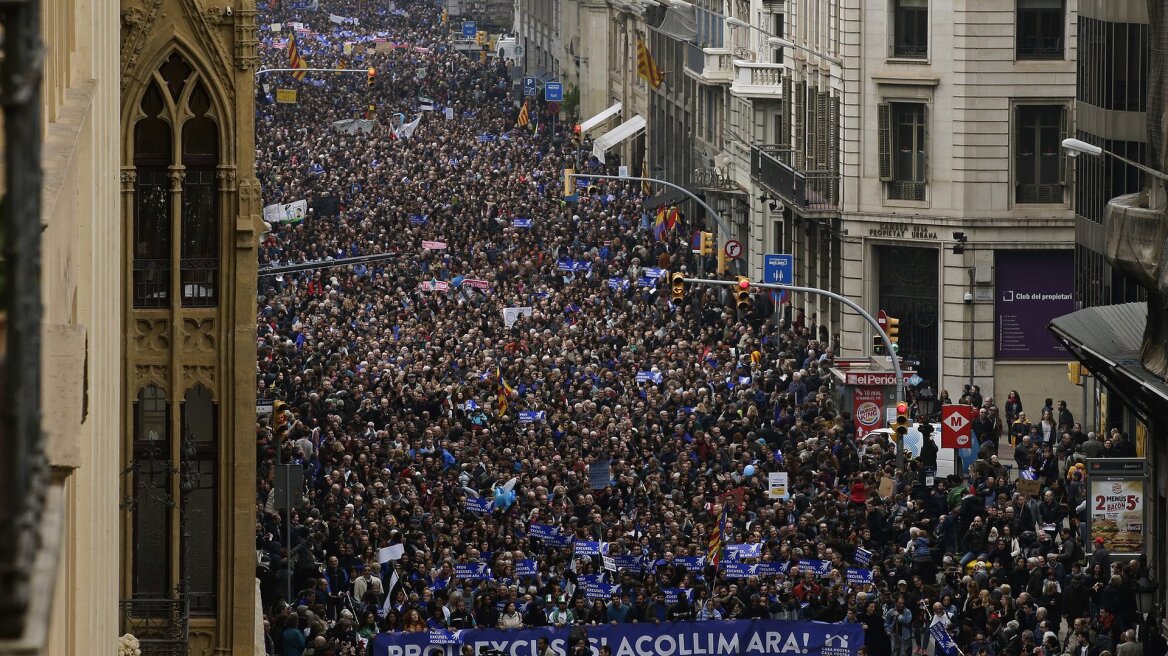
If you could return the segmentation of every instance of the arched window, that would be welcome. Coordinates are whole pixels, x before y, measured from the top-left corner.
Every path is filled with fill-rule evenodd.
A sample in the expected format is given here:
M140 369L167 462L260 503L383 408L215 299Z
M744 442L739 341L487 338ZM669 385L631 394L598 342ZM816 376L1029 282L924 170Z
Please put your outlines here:
M134 307L139 308L172 308L176 293L182 307L213 307L218 300L219 216L217 169L219 162L219 129L210 94L196 71L176 52L155 72L140 104L141 117L135 126L134 164L137 170L134 206ZM171 288L174 283L171 273L176 267L180 270L177 293ZM178 238L178 254L174 252L172 236Z
M218 534L217 523L217 409L210 389L197 385L185 393L182 414L183 448L188 450L184 457L181 489L186 497L184 501L185 523L184 534L188 536L185 551L190 608L193 613L211 613L215 612L217 563L216 544Z
M134 428L133 467L135 488L133 498L133 593L134 597L165 598L170 596L170 512L173 504L170 492L171 469L171 445L169 429L169 406L165 392L158 386L152 384L140 390L134 409Z

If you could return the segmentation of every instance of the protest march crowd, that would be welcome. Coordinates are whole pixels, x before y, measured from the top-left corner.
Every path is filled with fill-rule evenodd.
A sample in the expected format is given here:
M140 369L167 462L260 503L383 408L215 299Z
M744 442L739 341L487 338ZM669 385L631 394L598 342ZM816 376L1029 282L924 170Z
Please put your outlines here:
M642 185L616 181L580 187L578 201L565 201L560 171L578 164L569 126L552 132L548 105L532 101L524 123L506 61L484 63L455 51L440 7L430 0L278 2L261 10L265 67L288 67L291 47L312 68L374 69L376 74L266 74L257 97L257 166L266 204L307 203L303 221L275 222L260 249L261 267L382 254L379 261L260 278L257 393L275 407L258 425L257 549L268 653L286 656L372 653L378 634L562 626L573 637L563 649L539 645L538 654L590 653L584 637L599 625L777 619L861 624L865 640L851 649L874 656L963 653L968 656L1165 654L1156 617L1136 610L1135 589L1149 574L1141 559L1112 562L1105 547L1084 544L1082 455L1126 454L1125 437L1102 441L1052 406L1031 429L1016 393L1002 406L970 389L960 399L981 409L975 425L984 446L967 473L925 485L931 443L897 476L894 449L884 434L860 435L833 398L829 373L838 341L812 318L787 308L780 326L759 297L756 310L739 318L730 298L707 292L700 310L670 301L665 271L696 271L691 219L646 212ZM306 480L287 522L276 492L276 469L285 462L302 467ZM1038 499L1019 494L1013 480L1028 464L1042 485ZM1006 470L997 450L1013 449L1017 470ZM586 152L581 170L609 172ZM774 491L770 473L786 473L785 490ZM295 103L275 101L280 90L296 90ZM901 482L881 496L883 477Z

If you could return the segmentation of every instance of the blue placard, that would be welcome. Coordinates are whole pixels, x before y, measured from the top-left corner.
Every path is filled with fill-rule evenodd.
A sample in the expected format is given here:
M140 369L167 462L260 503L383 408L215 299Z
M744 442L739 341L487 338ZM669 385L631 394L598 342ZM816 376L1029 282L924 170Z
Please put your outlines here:
M462 24L462 34L463 38L476 38L478 33L476 22L474 21L464 21Z
M693 556L689 557L675 557L673 560L673 564L683 566L687 571L696 572L700 572L704 567L706 563L706 560L704 556Z
M870 564L873 555L871 551L858 547L855 551L853 559L856 564L866 566Z
M789 569L789 562L763 562L757 564L757 574L760 576L775 576L781 574L785 575Z
M461 632L444 629L429 629L429 644L434 645L460 645L459 637Z
M497 137L492 134L487 133L485 134L480 134L478 137L478 141L482 143L492 143L497 141Z
M764 254L764 271L763 282L770 284L793 284L793 256L789 254Z
M533 224L533 219L529 218L514 218L511 223L512 227L528 229L532 228Z
M626 554L612 556L611 559L617 571L633 571L640 572L645 569L645 560L642 556Z
M663 375L661 372L645 371L639 371L636 376L636 382L651 382L657 384L663 383Z
M846 573L846 579L849 584L856 585L868 585L874 582L872 570L859 568L847 568Z
M531 524L528 535L529 537L544 540L553 539L561 536L561 532L559 528L554 526L541 524Z
M424 224L428 222L428 217L423 215L415 214L411 214L409 217L409 221L411 224L418 225Z
M929 630L941 652L948 656L952 656L959 653L956 645L949 633L947 631L943 623L934 623Z
M827 576L831 570L831 561L811 559L806 559L799 562L800 567L813 573L818 576Z
M671 605L678 603L683 597L689 601L692 601L693 595L693 589L671 588L663 588L660 589L664 593L665 599L665 603Z
M579 556L591 556L602 555L607 552L607 543L596 541L576 541L574 545L574 555Z
M563 86L563 82L546 82L544 88L544 98L545 102L563 102L564 97Z
M454 566L454 576L459 579L466 580L482 580L489 579L493 576L487 563L456 563Z
M757 558L761 557L762 547L762 543L755 543L751 544L730 544L726 545L726 560L738 560L748 558Z
M482 515L487 515L491 513L492 509L492 502L488 499L480 497L468 497L466 499L466 509L471 512Z
M628 289L630 284L629 280L624 278L610 278L607 282L610 289L617 290L621 290Z
M613 594L620 594L620 584L614 584L598 583L600 584L588 585L584 586L584 591L585 597L589 600L610 600Z
M804 656L856 656L864 641L862 625L850 623L829 623L764 619L760 620L716 620L696 622L648 622L588 626L588 639L595 647L606 643L614 653L626 656L653 656L701 653L747 656L764 656L778 654ZM471 646L475 654L483 647L509 654L534 653L537 639L544 638L557 653L566 653L570 631L576 628L564 626L523 629L468 629L458 633L462 644ZM372 641L372 656L384 656L427 653L429 633L394 632L377 634Z
M529 559L515 561L515 574L520 577L537 576L539 575L538 563L534 560Z
M523 95L526 97L533 97L538 94L537 79L532 76L525 76L523 79Z
M651 267L653 268L647 268L643 270L643 276L649 278L660 278L665 276L667 272L665 269L661 268Z
M752 565L734 561L727 561L722 563L723 574L728 579L745 579L754 576L758 576L758 564Z
M518 419L519 423L523 424L540 422L544 421L546 415L544 411L520 411Z

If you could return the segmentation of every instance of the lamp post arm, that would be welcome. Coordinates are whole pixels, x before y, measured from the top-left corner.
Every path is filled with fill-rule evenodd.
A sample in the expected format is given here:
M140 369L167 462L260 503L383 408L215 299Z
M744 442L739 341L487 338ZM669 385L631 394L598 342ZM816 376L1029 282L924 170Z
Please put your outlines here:
M255 71L255 76L258 77L263 74L279 72L354 72L367 73L369 69L341 69L319 68L268 68Z
M905 388L903 371L900 362L900 357L896 352L888 335L873 316L851 299L831 291L816 288L782 284L766 283L751 283L752 287L784 290L824 296L842 303L858 313L880 336L886 350L890 355L896 381L895 390L897 404L905 400ZM711 280L684 278L684 283L730 286L738 286L738 281ZM904 470L904 450L902 444L897 444L897 466L903 476Z
M668 181L649 177L619 176L579 173L567 174L573 178L591 178L609 180L638 181L646 181L663 185L679 191L701 206L714 220L720 231L729 237L733 234L717 212L699 197L684 187Z
M1104 153L1118 160L1136 168L1150 175L1163 181L1168 181L1168 174L1154 169L1150 167L1131 160L1115 153L1105 150Z

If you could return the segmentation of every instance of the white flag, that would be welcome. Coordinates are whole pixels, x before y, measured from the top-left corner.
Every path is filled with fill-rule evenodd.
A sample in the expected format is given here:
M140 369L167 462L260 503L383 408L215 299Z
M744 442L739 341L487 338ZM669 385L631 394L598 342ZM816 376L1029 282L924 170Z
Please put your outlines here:
M407 123L401 126L397 131L397 137L400 139L409 139L420 124L421 116L420 114L415 120L410 123Z

